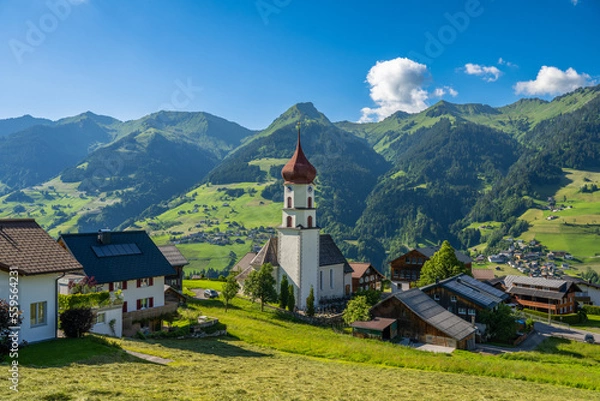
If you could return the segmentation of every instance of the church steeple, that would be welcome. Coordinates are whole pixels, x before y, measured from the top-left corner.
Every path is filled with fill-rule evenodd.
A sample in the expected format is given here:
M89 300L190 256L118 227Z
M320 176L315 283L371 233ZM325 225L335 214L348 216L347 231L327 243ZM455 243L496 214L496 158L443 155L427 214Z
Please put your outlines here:
M304 153L301 146L300 133L300 122L297 123L298 133L297 143L295 152L292 157L282 169L282 176L284 179L286 184L311 184L314 180L317 174L315 167L309 162Z

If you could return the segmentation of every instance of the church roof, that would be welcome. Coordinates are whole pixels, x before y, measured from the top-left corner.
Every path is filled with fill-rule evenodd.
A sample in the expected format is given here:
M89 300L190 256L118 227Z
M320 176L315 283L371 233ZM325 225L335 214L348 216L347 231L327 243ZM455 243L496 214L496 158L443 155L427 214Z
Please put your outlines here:
M317 172L314 166L307 159L302 149L300 139L300 131L298 128L298 136L296 150L292 157L283 168L281 173L286 183L301 184L308 184L312 183L316 176Z
M339 264L344 264L344 273L352 273L353 271L352 267L350 266L340 250L335 243L332 237L328 234L320 234L319 265L324 266Z
M250 262L252 266L259 267L266 263L270 263L274 267L279 265L277 257L278 246L278 242L277 237L271 237L267 242L261 249L251 262Z

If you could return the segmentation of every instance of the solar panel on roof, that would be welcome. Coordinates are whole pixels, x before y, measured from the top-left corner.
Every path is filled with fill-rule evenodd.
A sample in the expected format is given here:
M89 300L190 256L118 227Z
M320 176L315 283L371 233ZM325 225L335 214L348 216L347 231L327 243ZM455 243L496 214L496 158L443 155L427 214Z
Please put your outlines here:
M104 257L111 257L120 256L137 255L142 253L135 243L130 243L128 244L113 244L98 246L92 246L92 248L97 257L103 258Z

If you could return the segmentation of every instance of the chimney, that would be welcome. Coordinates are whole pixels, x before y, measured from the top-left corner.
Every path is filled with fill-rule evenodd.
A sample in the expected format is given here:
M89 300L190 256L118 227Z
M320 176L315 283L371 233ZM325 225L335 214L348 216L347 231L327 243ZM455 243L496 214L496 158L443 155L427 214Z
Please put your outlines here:
M111 233L110 229L99 229L98 234L97 241L102 244L106 245L111 243Z

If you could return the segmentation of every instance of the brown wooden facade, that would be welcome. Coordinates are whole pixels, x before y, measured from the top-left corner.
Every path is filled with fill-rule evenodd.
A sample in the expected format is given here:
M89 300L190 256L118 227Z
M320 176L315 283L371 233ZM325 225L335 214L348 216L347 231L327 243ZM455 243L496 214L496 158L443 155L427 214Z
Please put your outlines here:
M485 308L464 297L443 287L438 287L422 288L422 290L441 306L450 312L471 323L475 321L478 322L479 312Z
M352 292L362 291L371 289L371 290L383 291L383 280L386 278L369 263L349 263L353 270L352 277Z
M460 349L469 349L473 347L475 343L475 333L463 339L459 340L453 338L425 321L396 298L391 297L375 305L371 311L371 314L376 317L393 318L397 319L398 323L397 327L398 335L420 342Z

